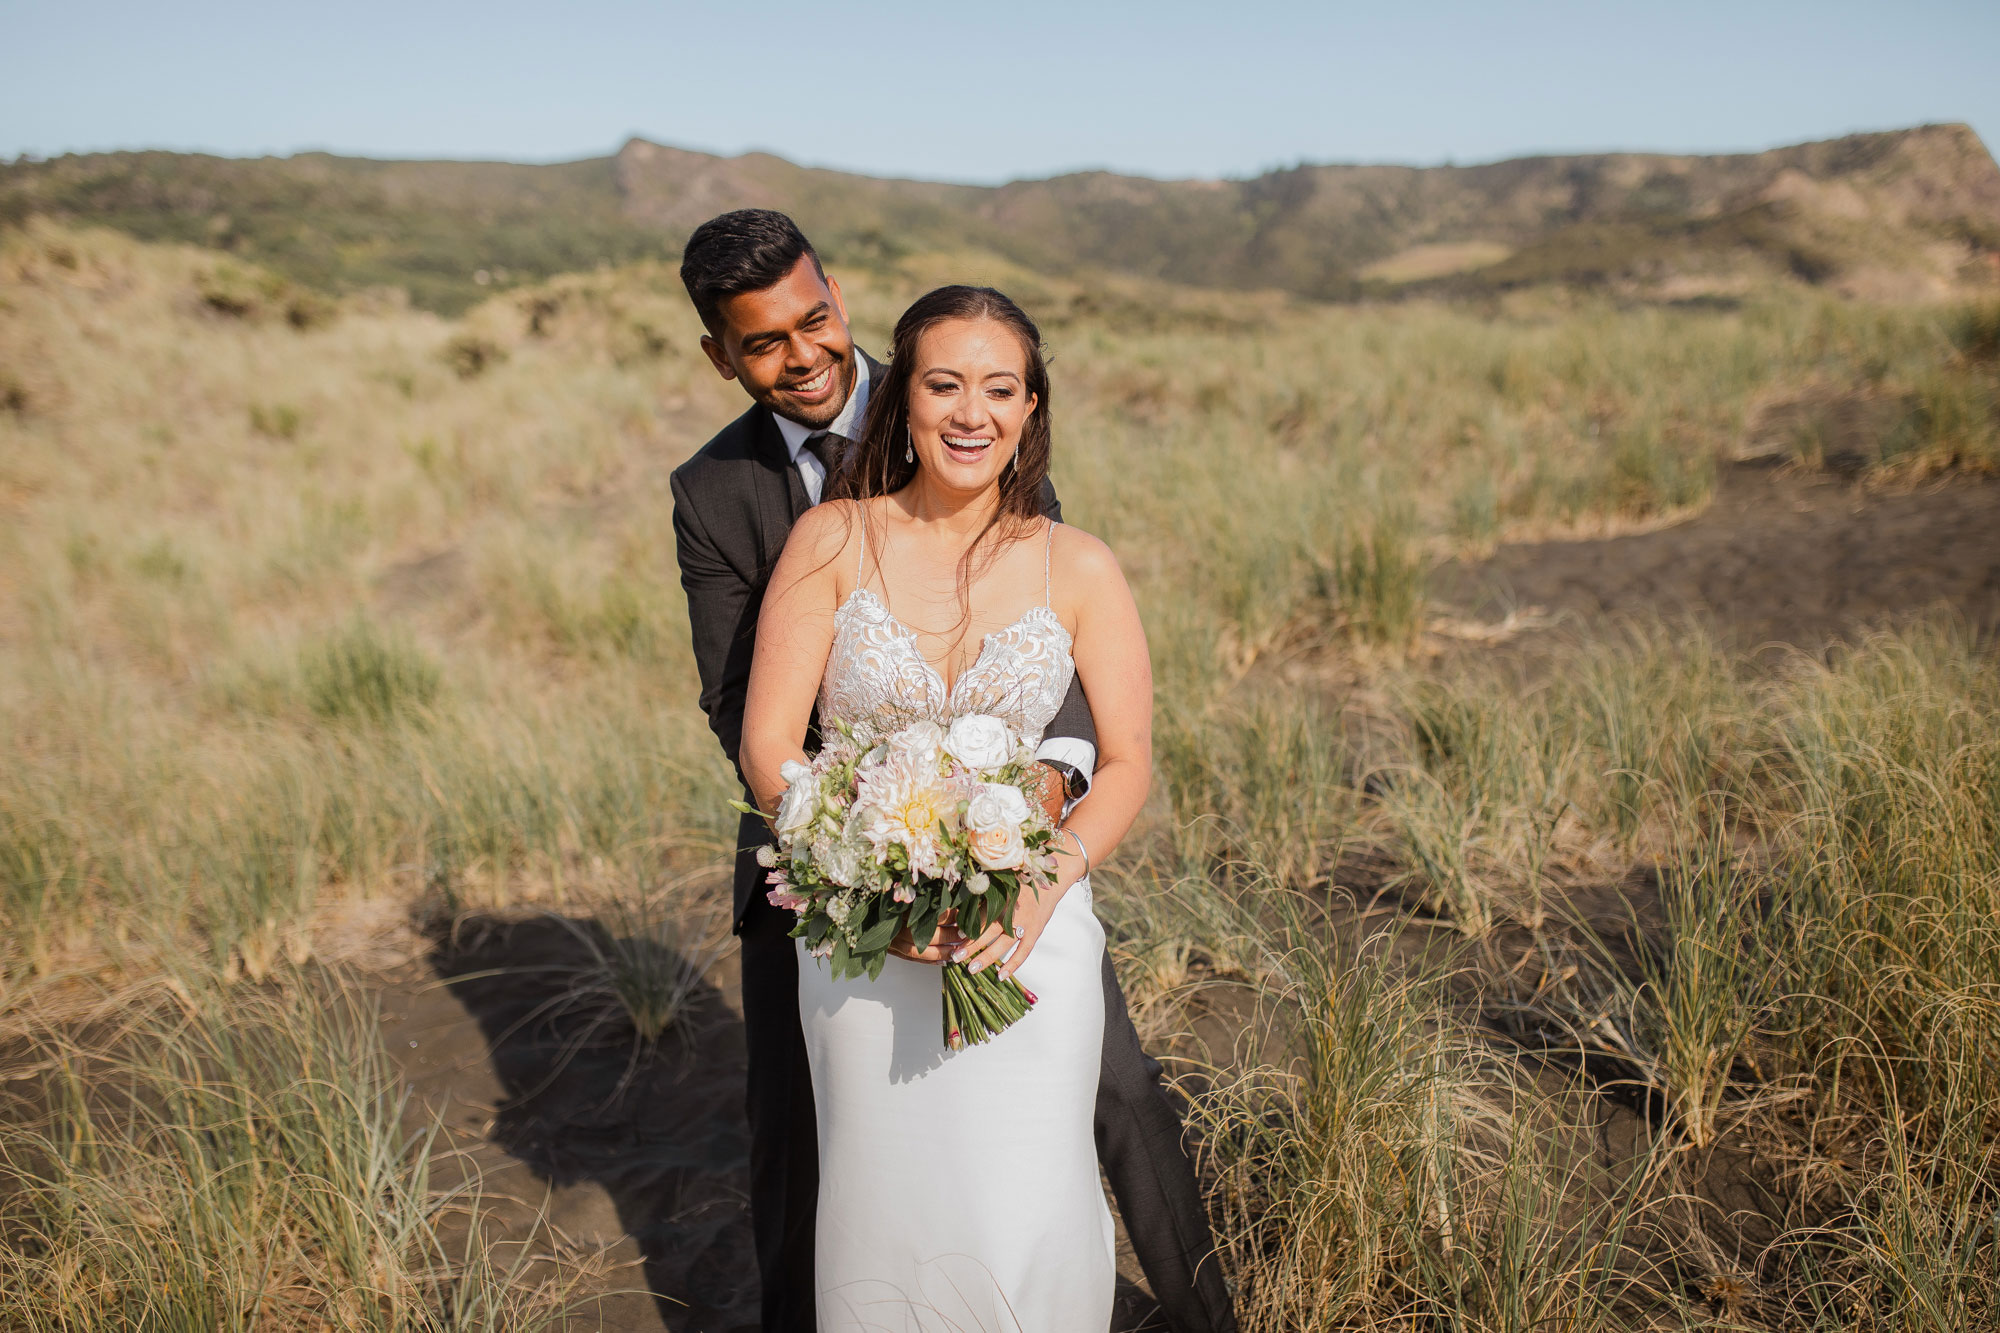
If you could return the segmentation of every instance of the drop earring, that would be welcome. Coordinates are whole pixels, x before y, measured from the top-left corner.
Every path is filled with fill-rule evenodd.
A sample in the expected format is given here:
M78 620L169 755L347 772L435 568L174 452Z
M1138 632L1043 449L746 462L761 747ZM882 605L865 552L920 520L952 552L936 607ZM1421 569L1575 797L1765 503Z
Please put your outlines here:
M911 433L910 428L906 426L906 448L905 459L906 463L914 463L914 456L913 436Z

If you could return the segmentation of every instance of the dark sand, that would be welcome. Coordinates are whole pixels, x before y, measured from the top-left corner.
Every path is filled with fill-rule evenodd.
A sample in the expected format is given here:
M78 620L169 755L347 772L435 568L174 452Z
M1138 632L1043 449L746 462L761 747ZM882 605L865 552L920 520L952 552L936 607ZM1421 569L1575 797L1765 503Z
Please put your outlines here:
M2000 479L1946 478L1903 490L1873 490L1830 476L1739 465L1724 471L1712 504L1688 521L1670 527L1603 540L1543 542L1501 546L1487 562L1447 565L1433 577L1434 598L1486 620L1534 608L1583 625L1607 617L1691 617L1709 624L1734 647L1782 643L1814 651L1833 637L1945 607L1978 627L2000 626Z

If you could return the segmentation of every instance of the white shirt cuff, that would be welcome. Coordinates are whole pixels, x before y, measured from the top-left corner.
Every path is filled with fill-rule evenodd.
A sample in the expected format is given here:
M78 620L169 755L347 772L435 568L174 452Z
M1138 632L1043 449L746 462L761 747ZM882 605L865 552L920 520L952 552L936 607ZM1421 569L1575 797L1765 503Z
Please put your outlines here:
M1091 742L1072 737L1049 737L1042 742L1035 754L1037 761L1056 761L1072 765L1081 776L1084 791L1075 799L1079 800L1087 794L1093 776L1097 754L1096 747Z

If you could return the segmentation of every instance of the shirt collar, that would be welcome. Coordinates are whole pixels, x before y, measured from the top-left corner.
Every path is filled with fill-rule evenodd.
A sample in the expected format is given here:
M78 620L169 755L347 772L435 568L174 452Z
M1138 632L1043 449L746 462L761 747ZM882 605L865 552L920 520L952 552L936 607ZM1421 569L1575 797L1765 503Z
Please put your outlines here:
M856 367L854 388L841 412L825 430L851 440L858 439L858 430L865 417L870 388L869 364L865 355L857 347L854 352ZM791 460L796 463L807 439L818 431L814 428L801 424L779 414L772 413L788 449Z

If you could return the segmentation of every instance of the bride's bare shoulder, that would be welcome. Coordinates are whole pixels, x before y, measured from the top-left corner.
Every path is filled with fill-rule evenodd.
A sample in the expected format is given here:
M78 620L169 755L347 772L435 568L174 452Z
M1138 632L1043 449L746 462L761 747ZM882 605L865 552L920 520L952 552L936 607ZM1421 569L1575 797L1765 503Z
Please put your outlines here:
M804 559L817 563L834 558L843 552L859 530L859 515L858 501L838 499L827 501L809 508L795 521L786 542L786 554L796 559Z
M1067 524L1055 524L1052 532L1050 555L1052 581L1059 595L1067 586L1076 593L1087 596L1094 591L1125 587L1125 579L1116 555L1108 544L1091 533Z

